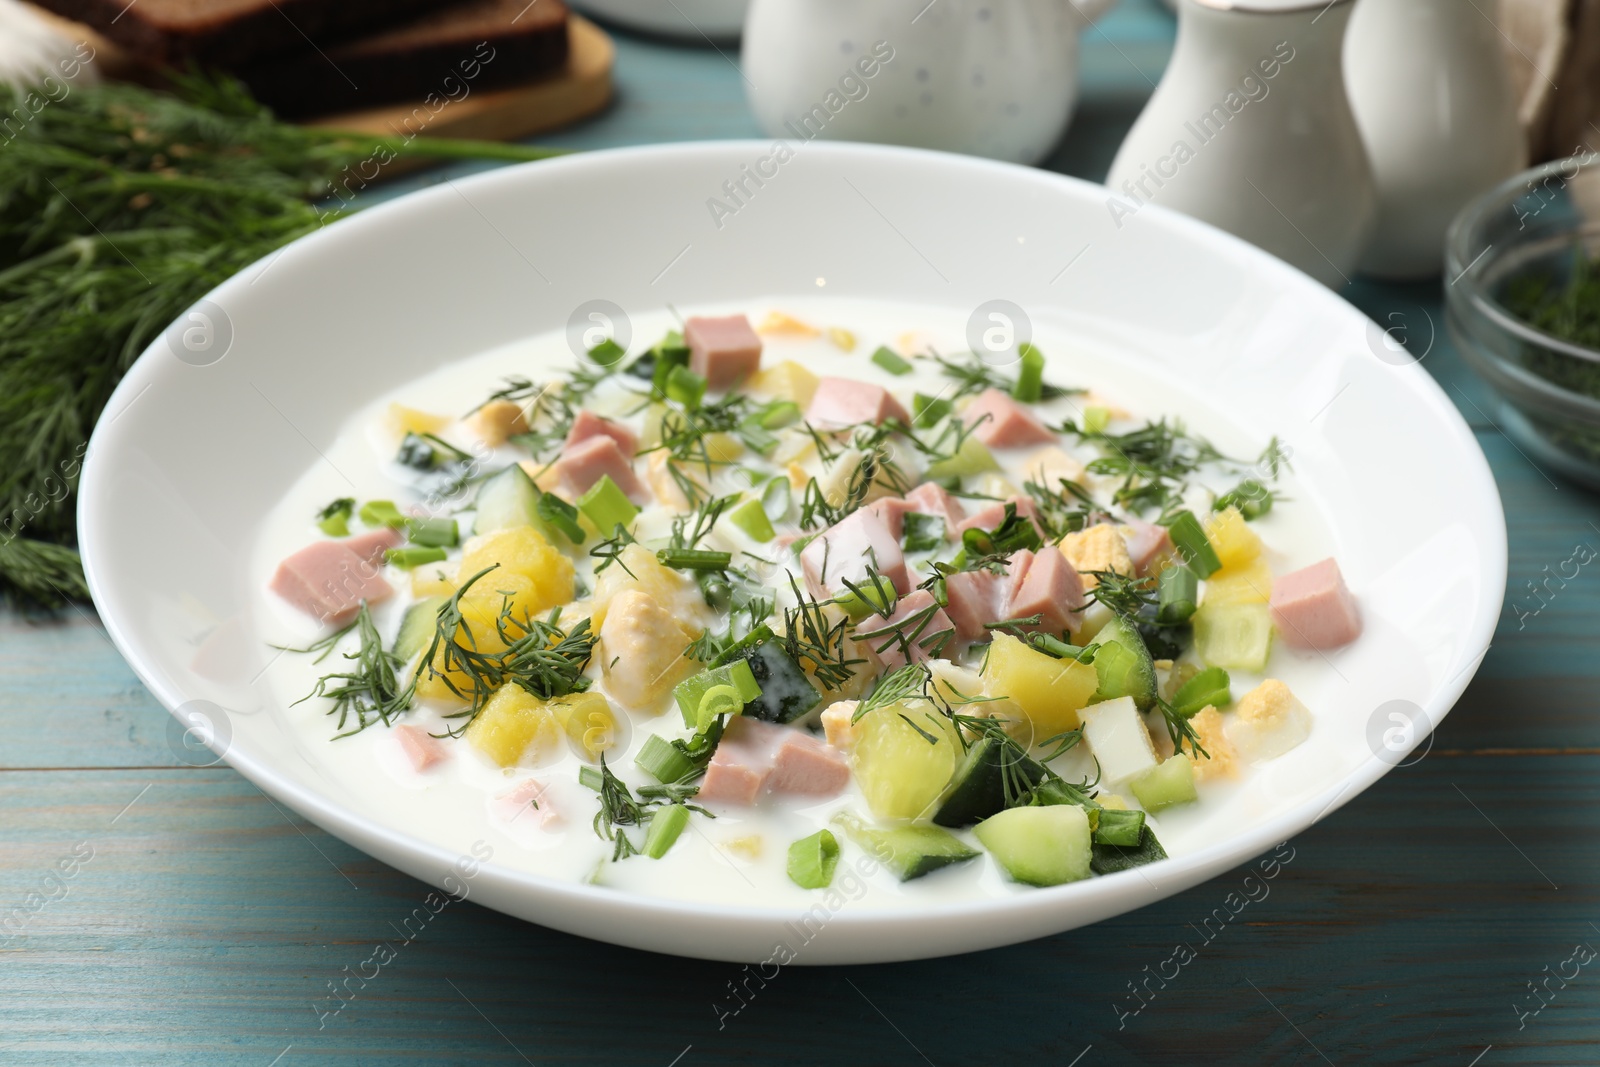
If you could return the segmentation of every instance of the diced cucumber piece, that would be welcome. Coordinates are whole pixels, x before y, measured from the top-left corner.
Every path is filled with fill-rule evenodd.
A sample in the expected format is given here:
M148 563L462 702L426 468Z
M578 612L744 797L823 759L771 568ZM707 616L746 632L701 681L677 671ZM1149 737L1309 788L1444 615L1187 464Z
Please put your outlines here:
M1146 816L1143 811L1110 809L1101 808L1098 812L1098 820L1094 828L1093 840L1096 845L1104 844L1128 847L1137 847L1142 839L1146 823Z
M783 724L790 723L810 712L821 700L821 696L804 671L787 653L770 628L763 624L713 660L712 667L720 667L737 660L745 660L761 692L745 706L745 716Z
M619 525L626 531L640 512L608 474L603 476L575 502L578 510L586 516L603 535L610 535Z
M409 570L421 565L444 561L447 557L447 552L443 547L429 546L410 546L412 547L386 549L384 555L386 562L399 568Z
M1178 753L1133 779L1128 786L1147 811L1154 812L1169 807L1195 801L1199 797L1194 783L1192 763L1186 754Z
M406 525L409 541L414 544L430 547L455 547L459 542L459 528L456 519L438 517L430 518L409 518Z
M897 592L891 580L886 576L878 574L871 583L864 584L856 583L857 590L847 588L832 601L843 610L853 623L859 623L870 615L887 615L891 604L897 601Z
M1084 409L1082 420L1082 431L1087 434L1096 434L1103 433L1110 423L1111 415L1109 408L1099 405L1090 405Z
M925 473L926 480L937 480L962 477L1000 470L1000 466L988 448L973 434L969 434L954 455L937 461L930 465Z
M977 825L972 832L1013 880L1034 886L1052 886L1088 878L1091 872L1092 842L1088 814L1080 807L1070 805L1011 808L992 816Z
M1140 711L1153 707L1157 697L1157 679L1152 658L1136 627L1126 618L1118 616L1105 625L1093 640L1101 646L1096 652L1094 665L1101 683L1094 700L1105 701L1124 696L1131 697Z
M504 470L490 477L481 485L475 503L476 515L472 532L479 535L509 528L524 526L541 526L537 513L540 491L520 465L513 464Z
M404 615L392 649L393 654L402 661L408 662L429 648L436 631L438 610L447 598L440 596L419 599L408 607Z
M1265 604L1203 604L1192 619L1196 654L1208 665L1233 670L1260 672L1266 667L1273 631L1269 606Z
M990 734L986 734L971 744L953 777L951 786L933 818L936 824L949 827L967 826L1004 810L1045 777L1045 768L1028 756L1018 743ZM1007 782L1009 777L1011 787L1008 796Z
M909 881L946 866L976 858L980 853L946 830L931 826L873 827L849 812L841 812L832 820L853 842L870 853L901 881Z
M727 513L727 520L757 543L771 542L776 536L776 532L760 500L752 497L744 501Z
M891 374L898 376L903 376L911 373L914 369L912 364L885 346L881 346L869 357L873 363Z
M1137 846L1133 847L1095 843L1090 867L1096 875L1105 875L1152 863L1168 857L1150 826L1146 823Z
M707 695L725 690L729 700L723 702L727 708L726 713L738 713L735 702L743 709L763 694L748 664L743 659L733 663L705 670L678 683L673 692L686 726L698 730L704 729L707 723L702 722L702 713Z

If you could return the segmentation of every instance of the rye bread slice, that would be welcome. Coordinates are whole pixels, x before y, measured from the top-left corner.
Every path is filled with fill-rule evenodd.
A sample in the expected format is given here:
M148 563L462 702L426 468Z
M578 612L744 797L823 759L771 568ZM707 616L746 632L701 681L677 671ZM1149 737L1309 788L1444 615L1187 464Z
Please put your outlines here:
M417 105L423 126L427 115L474 92L524 83L564 68L568 57L568 11L560 0L465 0L398 26L326 50L285 53L234 68L234 72L260 100L285 117L307 117L402 103Z
M285 49L314 50L407 20L421 12L446 6L452 0L131 0L35 0L41 7L66 18L86 24L126 50L138 63L150 65L197 63L224 67Z

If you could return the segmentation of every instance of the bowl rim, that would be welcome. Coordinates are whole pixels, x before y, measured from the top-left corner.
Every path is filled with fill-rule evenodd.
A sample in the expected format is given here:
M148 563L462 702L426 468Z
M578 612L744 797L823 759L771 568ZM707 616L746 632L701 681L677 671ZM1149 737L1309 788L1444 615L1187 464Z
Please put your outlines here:
M108 635L142 682L170 712L187 698L163 677L140 635L139 615L111 594L99 547L114 538L118 516L108 498L116 415L156 381L163 335L157 335L118 385L93 433L80 481L78 517L86 580ZM1423 708L1430 730L1415 737L1418 746L1448 715L1488 653L1507 582L1507 541L1503 504L1486 457L1465 419L1430 373L1414 363L1394 368L1420 403L1435 412L1463 464L1456 474L1469 486L1475 482L1496 519L1490 529L1474 531L1481 550L1475 570L1483 591L1478 615L1464 632L1455 671L1432 692ZM643 145L599 150L484 171L375 204L296 240L301 252L360 238L368 229L404 225L408 215L472 191L537 181L540 174L631 168L648 175L652 164L682 156L739 160L770 147L768 140L724 140ZM277 770L272 760L236 740L217 753L242 776L310 821L370 855L383 848L380 861L427 881L424 871L448 870L461 854L354 811ZM1154 887L1147 872L1137 868L1075 883L1004 897L921 903L914 907L835 911L828 924L834 946L853 929L910 931L944 920L1005 914L1023 926L1029 916L1070 926L1072 911L1095 913L1095 899L1113 901L1141 880ZM1147 903L1169 897L1261 854L1317 823L1395 768L1374 753L1323 790L1231 837L1153 866L1162 883ZM655 921L694 920L764 928L797 918L799 908L766 904L723 905L632 894L498 865L488 859L477 876L531 898L583 908L621 909ZM1104 186L1053 172L958 154L888 145L816 141L806 147L811 156L865 163L889 157L1032 185L1043 193L1103 198ZM1381 328L1342 297L1290 265L1233 235L1158 204L1140 213L1259 272L1291 277L1375 332ZM222 304L248 287L276 252L223 282L206 297ZM847 958L867 962L944 955L973 949L916 948ZM1024 934L976 946L994 947L1046 934ZM1101 917L1134 910L1113 903ZM734 959L707 948L706 958ZM614 943L638 947L638 940L614 939ZM802 957L795 962L838 963Z

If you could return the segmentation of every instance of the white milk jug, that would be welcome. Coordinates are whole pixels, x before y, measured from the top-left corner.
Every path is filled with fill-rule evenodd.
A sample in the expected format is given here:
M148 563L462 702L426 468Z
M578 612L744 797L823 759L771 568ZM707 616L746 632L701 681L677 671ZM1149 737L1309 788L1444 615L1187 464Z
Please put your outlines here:
M1063 133L1077 99L1078 33L1116 0L752 0L744 30L742 66L749 103L765 133L784 140L839 139L929 147L1030 164L1043 159Z
M1178 0L1179 26L1175 53L1157 89L1118 152L1107 180L1109 213L1121 227L1150 202L1187 213L1236 234L1328 284L1339 286L1353 273L1375 213L1375 193L1368 162L1345 91L1341 61L1344 35L1353 4L1346 0Z

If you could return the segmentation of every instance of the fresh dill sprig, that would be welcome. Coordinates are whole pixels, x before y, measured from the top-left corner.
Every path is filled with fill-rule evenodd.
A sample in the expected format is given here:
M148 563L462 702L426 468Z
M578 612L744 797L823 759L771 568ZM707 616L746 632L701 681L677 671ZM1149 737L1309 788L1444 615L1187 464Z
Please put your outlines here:
M639 854L639 850L626 833L625 827L643 825L647 819L646 807L635 798L627 785L611 771L602 753L598 772L592 772L592 768L583 768L591 774L579 774L599 792L600 806L593 820L594 832L603 839L614 842L612 858L613 862ZM597 776L598 784L592 781Z
M1189 720L1191 716L1186 716L1165 699L1158 694L1156 700L1158 709L1162 715L1175 751L1182 754L1185 744L1189 745L1192 753L1209 759L1209 753L1201 746L1200 739Z
M784 611L784 646L789 657L803 666L807 666L825 689L837 689L848 683L867 659L847 657L845 650L850 622L841 612L836 619L830 616L819 602L802 591L791 572L789 580L798 606Z
M366 601L362 601L355 619L351 624L297 652L318 652L315 662L320 662L342 638L354 630L358 640L357 651L344 653L353 664L348 670L331 673L320 678L311 692L296 704L315 697L328 697L334 702L328 713L337 716L335 739L359 733L375 722L391 725L394 718L409 709L415 700L416 677L405 683L400 680L406 663L385 647L373 621ZM355 725L346 727L353 715Z
M852 717L852 722L856 722L872 711L911 699L926 697L931 683L931 675L925 663L910 663L880 678L869 695L860 701Z
M954 383L955 389L949 399L956 399L994 388L1011 395L1016 386L1016 379L1000 373L975 353L970 352L955 360L935 353L933 357L944 375ZM1040 389L1040 400L1050 400L1065 396L1083 394L1085 390L1078 388L1066 388L1043 382Z
M1129 576L1108 570L1084 572L1097 580L1096 586L1086 594L1089 599L1104 605L1118 615L1127 618L1137 618L1145 607L1156 604L1158 600L1158 583L1156 578Z
M1095 475L1121 478L1122 482L1113 493L1112 500L1117 505L1138 512L1153 509L1164 513L1179 504L1191 476L1208 464L1238 465L1203 438L1188 433L1181 421L1162 417L1134 430L1119 434L1084 430L1068 420L1061 429L1100 449L1102 455L1088 464L1086 470Z

